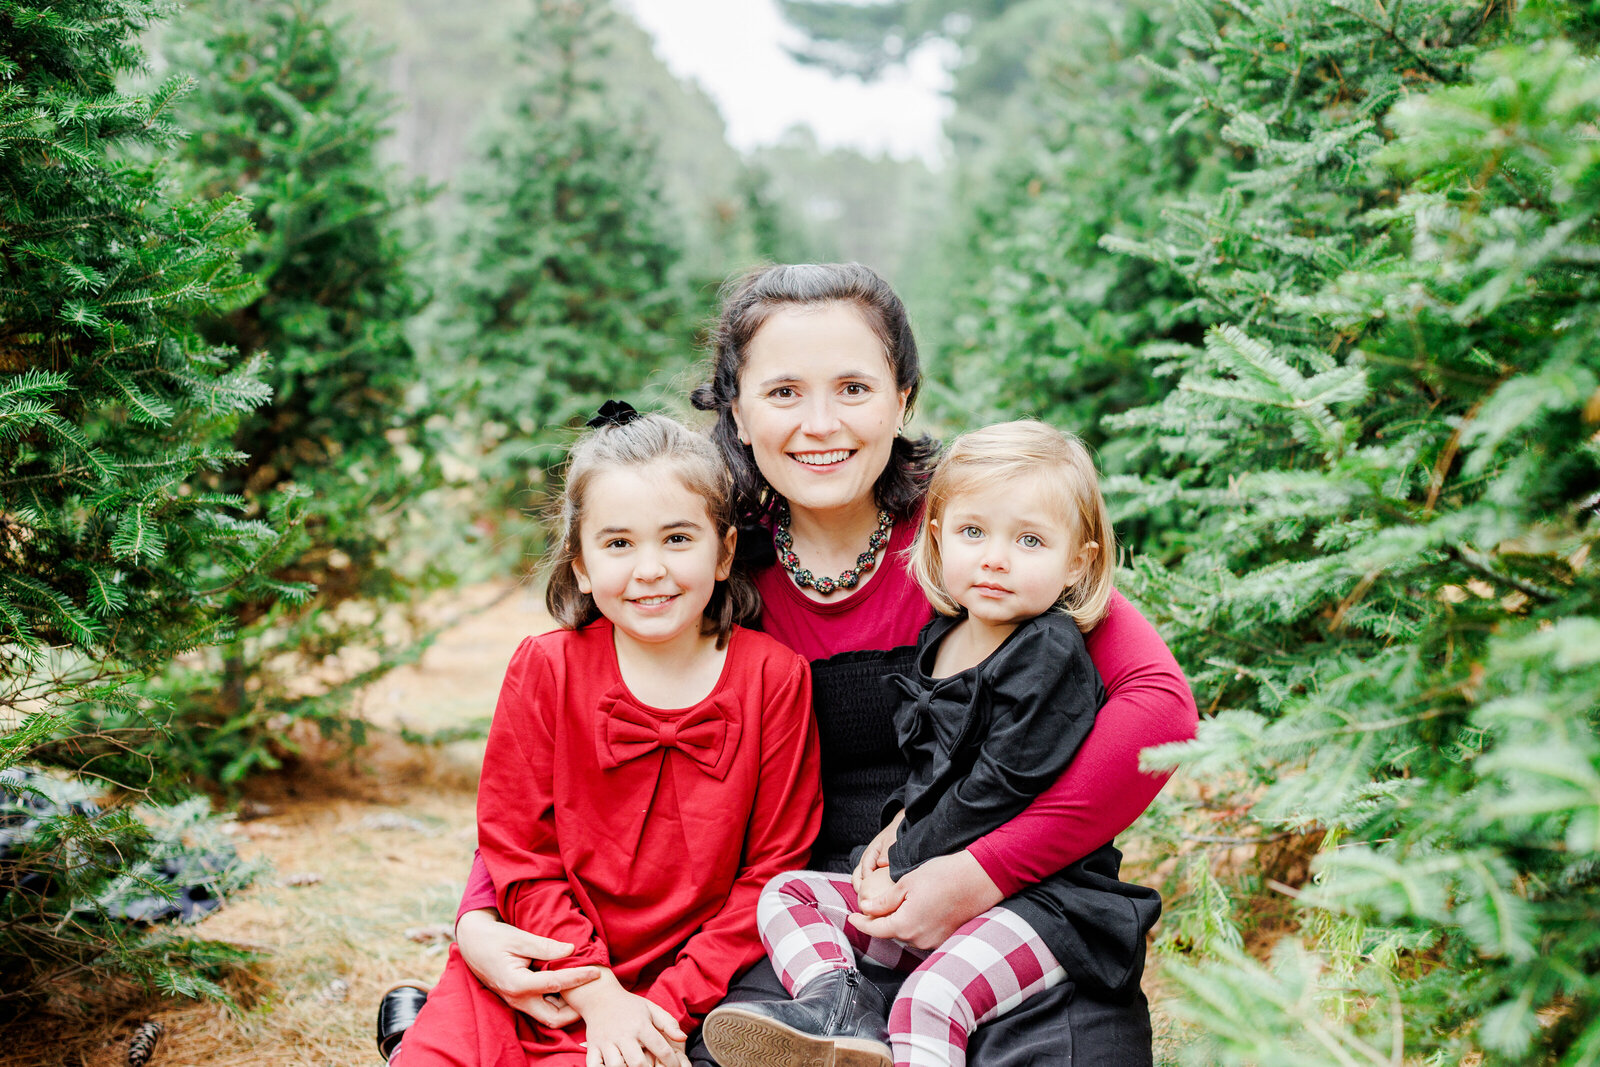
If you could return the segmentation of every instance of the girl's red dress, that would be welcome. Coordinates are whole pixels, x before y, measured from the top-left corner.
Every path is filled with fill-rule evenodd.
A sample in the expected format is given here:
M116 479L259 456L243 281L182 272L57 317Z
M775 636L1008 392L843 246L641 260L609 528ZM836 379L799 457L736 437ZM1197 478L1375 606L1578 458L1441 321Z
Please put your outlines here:
M478 798L479 847L496 887L499 912L515 926L576 945L574 954L549 966L608 965L626 988L662 1006L688 1031L722 998L733 978L763 955L755 923L756 896L772 875L804 866L820 822L819 760L807 663L764 633L735 628L722 672L711 694L689 709L650 708L632 696L618 670L611 623L603 619L578 631L560 631L522 641L509 666L489 735ZM453 947L444 974L393 1061L396 1067L444 1064L472 1067L584 1064L584 1024L550 1031L513 1009L475 979Z

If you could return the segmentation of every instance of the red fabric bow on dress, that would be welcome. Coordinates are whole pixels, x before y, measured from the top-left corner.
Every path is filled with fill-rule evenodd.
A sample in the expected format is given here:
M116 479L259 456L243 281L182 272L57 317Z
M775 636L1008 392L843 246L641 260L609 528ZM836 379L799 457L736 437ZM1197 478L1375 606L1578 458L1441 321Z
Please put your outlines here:
M740 728L738 723L730 720L723 695L719 693L673 718L664 718L638 704L626 690L612 690L601 702L597 748L600 765L608 770L663 749L672 749L683 753L706 773L719 780L724 779L736 752Z

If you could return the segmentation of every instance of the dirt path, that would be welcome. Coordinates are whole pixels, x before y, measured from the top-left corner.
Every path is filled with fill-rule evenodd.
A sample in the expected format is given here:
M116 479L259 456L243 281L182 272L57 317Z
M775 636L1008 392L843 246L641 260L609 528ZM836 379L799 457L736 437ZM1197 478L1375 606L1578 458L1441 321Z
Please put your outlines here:
M378 1062L371 1032L379 993L398 978L436 979L450 944L442 936L453 920L475 845L474 798L483 742L460 742L433 749L404 745L389 731L401 724L426 733L490 716L506 663L521 637L554 627L529 589L521 588L443 634L416 665L392 672L363 695L362 712L384 732L353 758L307 768L289 778L266 781L252 789L243 811L263 814L238 823L237 841L242 855L267 857L274 871L197 927L203 936L260 947L264 959L239 990L249 1006L241 1015L207 1004L132 1015L113 1028L75 1041L33 1044L26 1032L8 1036L0 1058L2 1067L45 1067L53 1064L116 1067L125 1065L127 1038L144 1018L160 1019L168 1029L152 1067L370 1067ZM480 606L507 592L505 586L483 586L456 599L456 608Z

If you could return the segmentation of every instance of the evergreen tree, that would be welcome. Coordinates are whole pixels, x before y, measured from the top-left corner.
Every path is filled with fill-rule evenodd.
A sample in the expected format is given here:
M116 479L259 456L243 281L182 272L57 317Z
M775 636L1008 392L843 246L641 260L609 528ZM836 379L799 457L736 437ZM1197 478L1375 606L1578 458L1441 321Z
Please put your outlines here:
M1039 42L1030 109L1042 118L999 144L991 172L968 175L970 207L962 220L952 298L953 335L938 372L954 385L953 400L969 419L1000 419L1031 415L1079 433L1099 450L1102 471L1129 469L1121 438L1104 432L1103 417L1158 399L1166 389L1137 353L1152 341L1199 340L1186 282L1169 269L1142 259L1108 256L1098 245L1105 233L1150 234L1160 230L1164 204L1176 195L1214 190L1223 171L1212 121L1183 113L1189 102L1167 81L1151 77L1138 58L1172 59L1180 48L1166 0L1128 3L1110 10L1096 0L1060 6L1048 40ZM1118 530L1125 543L1132 530Z
M851 148L822 149L810 127L801 125L790 128L776 144L756 149L751 159L770 176L770 185L781 203L791 205L811 254L803 259L773 257L779 262L863 262L898 285L914 271L940 230L932 222L939 219L947 196L940 179L920 160L898 160L883 154L868 155Z
M243 460L230 441L235 425L268 397L259 361L202 341L189 325L194 316L240 305L255 293L236 258L250 231L246 208L234 197L194 203L177 197L166 166L125 161L134 149L169 149L179 137L170 116L188 81L174 78L142 97L121 92L115 80L143 62L136 38L167 6L150 0L0 2L0 367L0 772L5 800L41 801L41 789L18 770L39 764L80 776L110 774L116 757L162 726L164 710L128 686L178 655L228 637L236 604L300 593L263 575L293 524L283 514L241 518L242 500L217 490L214 479ZM139 932L114 921L109 901L119 881L142 877L155 842L125 807L94 819L72 804L34 818L24 838L10 810L4 816L5 875L0 888L0 1001L14 1006L93 966L98 975L125 972L175 992L213 988L185 967L229 956L181 938ZM123 762L120 784L138 788L158 767Z
M453 289L453 311L436 342L441 369L487 453L480 486L490 507L527 505L526 491L559 456L568 429L581 424L609 396L638 399L652 376L686 368L691 354L692 306L679 279L680 246L666 229L647 135L615 115L605 86L585 73L602 68L595 53L610 9L600 0L532 0L532 16L518 37L527 83L515 90L505 115L486 133L484 161L464 183L461 267Z
M1226 190L1170 207L1162 233L1105 243L1186 278L1209 331L1202 346L1153 345L1147 355L1176 385L1160 402L1113 420L1162 470L1148 482L1122 481L1124 515L1177 513L1157 558L1145 557L1129 579L1164 625L1211 717L1195 743L1161 755L1200 780L1199 838L1271 842L1282 890L1295 898L1294 929L1264 966L1243 954L1228 895L1198 853L1190 857L1189 891L1168 921L1169 944L1211 961L1165 971L1187 993L1177 1010L1205 1032L1184 1054L1191 1063L1600 1063L1600 585L1594 561L1600 489L1600 77L1593 53L1599 21L1593 6L1435 2L1287 5L1245 0L1222 10L1181 2L1187 58L1156 70L1216 120L1233 161ZM1312 852L1311 877L1290 875L1283 842Z
M264 513L299 499L305 523L277 560L275 579L315 587L315 598L292 609L269 601L243 604L235 615L239 634L219 658L221 673L188 670L168 683L189 717L184 744L170 757L188 760L199 773L234 781L261 765L274 766L294 722L311 719L327 731L346 727L344 695L390 662L383 660L319 699L288 690L323 658L354 646L382 647L374 605L407 597L409 577L396 569L394 552L407 509L431 483L406 397L420 375L404 327L421 305L402 219L417 198L376 155L391 101L374 77L376 55L348 20L334 18L324 0L204 0L179 26L194 38L173 51L199 84L181 116L193 135L182 148L191 184L202 196L241 195L250 200L254 234L242 258L262 286L254 300L202 323L205 337L265 361L273 399L239 424L234 445L251 458L225 476L224 487ZM370 605L362 611L333 611L346 600Z

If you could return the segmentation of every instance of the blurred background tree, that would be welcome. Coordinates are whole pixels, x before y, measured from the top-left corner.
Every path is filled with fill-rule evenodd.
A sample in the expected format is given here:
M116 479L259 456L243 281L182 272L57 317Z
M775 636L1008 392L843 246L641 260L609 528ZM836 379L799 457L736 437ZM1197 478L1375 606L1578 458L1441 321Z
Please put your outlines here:
M536 505L546 472L558 464L571 432L612 395L643 399L648 382L673 395L669 379L689 364L699 304L684 272L685 244L661 195L658 159L643 124L605 79L610 8L599 0L536 0L517 34L523 75L493 122L481 132L482 161L462 179L456 260L433 344L435 371L461 432L482 452L476 481L485 512Z
M405 655L405 644L384 633L384 605L406 601L425 574L401 566L399 542L416 504L438 477L420 433L420 369L404 327L422 306L423 294L411 268L416 248L405 227L422 191L377 157L395 101L377 79L378 52L350 19L337 17L322 0L201 0L172 28L167 60L198 82L176 117L190 133L181 150L186 185L201 197L247 197L254 231L241 260L260 288L254 300L198 322L203 337L261 360L273 397L238 425L232 443L249 460L216 477L217 489L244 497L252 515L296 508L304 518L275 561L274 581L315 590L310 600L242 602L234 609L236 636L200 671L192 663L169 675L163 692L183 709L186 729L166 754L201 775L234 783L260 766L276 767L298 722L315 723L326 733L357 725L344 714L350 693ZM305 685L323 661L358 649L381 650L327 691Z

